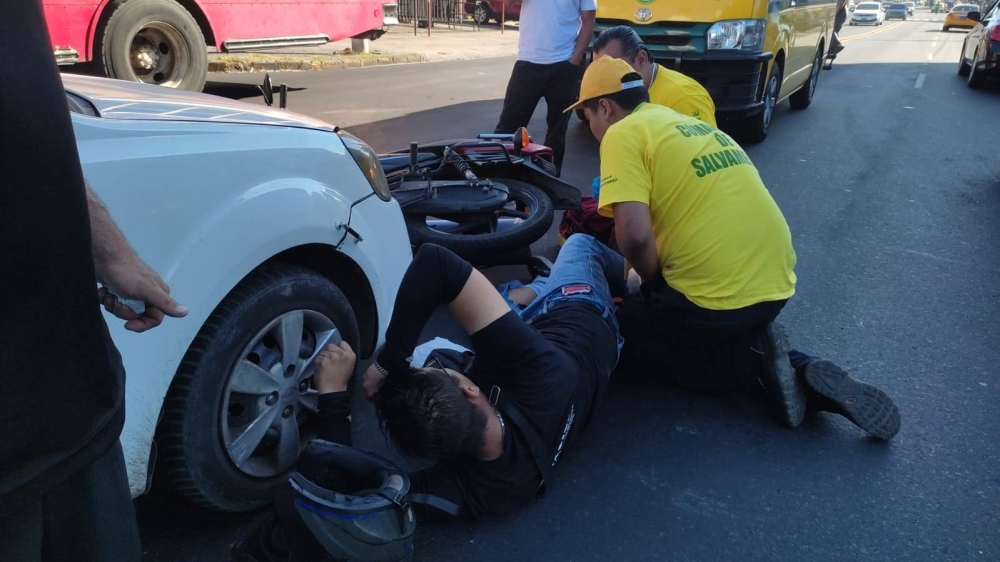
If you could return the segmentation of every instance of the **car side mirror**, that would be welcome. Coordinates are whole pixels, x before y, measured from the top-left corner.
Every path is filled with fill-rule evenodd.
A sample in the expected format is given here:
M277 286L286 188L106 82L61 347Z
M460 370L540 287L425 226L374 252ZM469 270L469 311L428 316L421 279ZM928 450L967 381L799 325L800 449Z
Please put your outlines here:
M981 22L982 20L981 12L977 11L973 11L968 13L967 18L972 21Z

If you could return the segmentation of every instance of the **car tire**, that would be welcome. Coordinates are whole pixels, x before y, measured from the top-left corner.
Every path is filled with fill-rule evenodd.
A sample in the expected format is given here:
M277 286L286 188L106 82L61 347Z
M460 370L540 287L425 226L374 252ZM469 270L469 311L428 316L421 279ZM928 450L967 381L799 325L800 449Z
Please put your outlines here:
M130 81L154 84L192 91L202 91L206 80L208 67L206 41L196 20L185 8L172 0L113 0L110 17L104 27L101 39L95 42L95 59L100 60L106 76ZM148 68L141 66L148 63Z
M475 234L450 234L436 229L427 224L425 215L404 215L412 246L416 248L425 243L432 243L447 248L472 264L487 264L491 256L510 253L526 248L544 236L548 231L554 219L554 212L551 200L541 189L520 181L503 178L490 178L495 182L505 184L510 192L510 199L529 205L535 205L530 209L529 216L520 224L504 231Z
M960 53L960 58L957 72L959 76L965 77L969 75L971 67L971 65L967 63L964 55L966 47L964 42L962 49Z
M190 346L166 396L157 435L159 460L157 477L179 495L203 507L221 511L240 512L259 508L271 502L275 488L286 482L300 447L309 438L312 416L305 402L316 396L310 386L312 359L325 342L347 341L355 350L359 349L359 332L353 310L347 298L330 280L312 270L289 264L264 265L247 276L216 308ZM251 437L243 466L237 467L234 456L239 438L227 445L226 429L238 434L240 426L248 428L239 437L249 436L254 423L265 420L267 430L256 444ZM280 390L263 394L247 388L260 371L274 375L267 384L280 380ZM284 337L293 342L302 337L291 376L284 364ZM273 453L276 467L287 465L283 470L275 470L273 475L251 474L249 468L265 468ZM255 362L261 369L240 376L236 366ZM282 460L281 445L291 444ZM290 425L296 427L286 435L282 430ZM269 365L277 357L280 362Z
M985 82L985 76L982 72L977 70L976 59L977 53L974 55L967 74L967 84L969 88L976 89L981 88Z
M944 26L942 30L944 32L948 32L950 31L950 27L946 26Z
M781 80L783 68L781 63L776 61L773 66L766 85L764 94L765 98L765 108L759 113L744 120L739 124L736 135L743 144L756 144L764 141L767 137L774 114L776 110L780 94Z
M482 25L487 23L492 19L497 20L498 16L494 13L489 5L484 1L475 5L473 8L472 18L477 24Z
M804 86L790 96L789 100L791 108L797 110L802 110L809 107L814 97L819 77L822 72L823 51L821 46L817 48L811 73Z

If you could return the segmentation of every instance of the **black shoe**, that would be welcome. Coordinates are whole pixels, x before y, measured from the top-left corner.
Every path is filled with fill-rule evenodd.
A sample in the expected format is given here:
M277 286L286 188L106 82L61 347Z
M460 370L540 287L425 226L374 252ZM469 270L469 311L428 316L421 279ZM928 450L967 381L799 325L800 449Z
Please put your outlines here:
M806 388L789 361L790 345L783 326L777 322L770 322L763 335L763 367L759 381L772 402L775 411L781 423L789 427L798 427L803 421L806 411Z
M549 277L553 266L553 262L542 256L534 255L529 258L527 263L527 267L532 279L539 277Z
M900 416L897 408L891 398L878 388L855 379L835 364L826 360L819 360L808 364L804 369L804 378L807 385L826 400L824 409L840 414L876 438L888 440L895 436L900 427Z

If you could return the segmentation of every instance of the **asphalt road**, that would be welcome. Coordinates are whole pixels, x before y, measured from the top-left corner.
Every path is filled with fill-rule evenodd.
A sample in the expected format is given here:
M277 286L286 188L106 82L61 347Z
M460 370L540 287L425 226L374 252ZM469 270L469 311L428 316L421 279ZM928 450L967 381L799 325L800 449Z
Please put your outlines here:
M698 396L623 376L613 382L602 412L560 466L556 486L547 497L512 518L475 525L460 523L419 528L418 560L540 561L629 560L999 560L1000 552L1000 90L972 91L955 72L964 31L940 32L941 17L919 11L917 20L871 28L844 27L848 47L832 70L822 75L813 107L798 113L781 106L767 142L747 149L790 224L798 256L798 291L782 315L796 347L833 359L886 390L898 402L904 423L898 437L888 444L871 441L849 423L831 414L812 415L798 431L777 427L758 404L745 398ZM408 142L460 137L493 129L513 60L495 59L276 76L297 89L290 96L290 108L342 125L380 150L405 147ZM137 502L148 561L224 560L230 543L260 516L210 514L155 491ZM598 173L597 145L583 123L571 124L564 176L583 187ZM254 75L213 76L210 91L236 97L253 96ZM359 403L355 418L361 446L380 446L369 406ZM530 127L540 135L545 131L541 109Z

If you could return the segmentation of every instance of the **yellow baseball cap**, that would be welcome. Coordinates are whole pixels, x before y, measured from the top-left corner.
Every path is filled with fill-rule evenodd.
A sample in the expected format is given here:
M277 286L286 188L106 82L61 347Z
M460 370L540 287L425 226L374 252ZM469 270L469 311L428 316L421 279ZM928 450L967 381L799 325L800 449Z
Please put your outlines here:
M622 82L625 76L636 72L627 62L605 55L592 62L587 68L581 83L579 101L567 108L564 113L578 108L587 100L620 92L627 89L642 88L644 84L642 79Z

